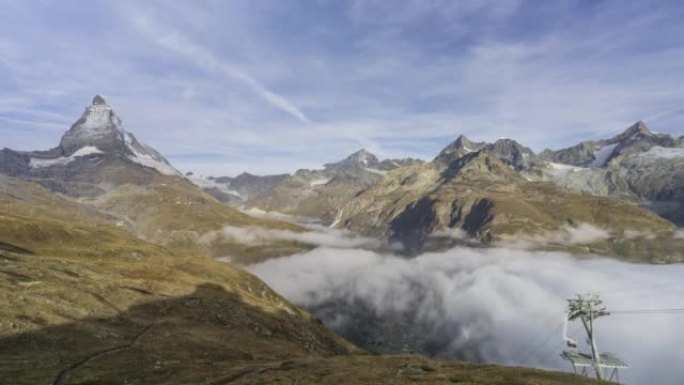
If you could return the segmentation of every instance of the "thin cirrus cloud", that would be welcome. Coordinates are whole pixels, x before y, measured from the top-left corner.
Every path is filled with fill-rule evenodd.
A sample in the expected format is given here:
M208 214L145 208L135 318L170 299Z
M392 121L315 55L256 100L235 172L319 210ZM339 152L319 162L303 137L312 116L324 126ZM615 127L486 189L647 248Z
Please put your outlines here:
M183 56L198 66L210 72L218 73L226 77L230 80L236 80L244 83L256 94L276 108L283 111L304 123L311 124L310 120L295 104L283 97L271 91L249 74L225 61L218 58L209 50L193 41L179 32L171 29L164 31L159 29L149 17L138 14L133 19L142 30L144 35L149 36L151 40L176 53Z
M536 150L569 146L580 140L611 136L641 118L655 131L682 136L684 93L678 85L684 82L683 26L684 4L669 0L656 4L572 1L537 3L522 1L451 2L438 0L390 2L365 0L348 2L248 1L179 3L92 1L87 8L75 0L39 5L31 2L7 1L0 16L0 145L25 150L51 147L95 93L105 94L131 132L166 155L179 169L207 174L280 173L337 160L364 146L383 156L430 158L461 133L475 140L515 139ZM1 103L15 98L23 103Z

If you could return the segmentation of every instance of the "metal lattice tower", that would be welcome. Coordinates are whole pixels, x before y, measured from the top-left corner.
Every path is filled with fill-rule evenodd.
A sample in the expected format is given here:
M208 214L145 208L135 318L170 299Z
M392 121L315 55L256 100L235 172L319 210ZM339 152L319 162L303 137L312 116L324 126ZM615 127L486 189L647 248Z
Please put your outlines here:
M602 304L602 302L597 294L579 294L574 298L568 300L568 309L565 314L564 327L564 336L568 349L564 350L561 356L572 363L575 373L580 374L585 376L589 376L589 368L593 367L596 377L600 380L614 381L619 382L618 369L629 367L613 353L600 353L597 346L595 335L594 320L600 317L606 316L610 314ZM577 319L581 320L587 335L587 343L591 349L591 354L581 352L577 350L577 341L567 336L567 327L569 322ZM607 376L607 370L612 369L610 376ZM577 372L579 368L582 372Z

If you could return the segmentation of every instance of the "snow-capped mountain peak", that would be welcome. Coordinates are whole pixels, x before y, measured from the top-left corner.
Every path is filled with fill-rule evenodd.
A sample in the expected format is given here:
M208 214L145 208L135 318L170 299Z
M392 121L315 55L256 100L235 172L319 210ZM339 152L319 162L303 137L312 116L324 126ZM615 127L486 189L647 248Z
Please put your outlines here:
M96 95L80 117L63 136L56 152L50 153L37 157L31 161L31 168L70 164L75 160L84 156L84 149L96 149L96 152L90 151L87 155L98 154L99 157L106 157L123 158L143 166L154 169L159 172L166 175L181 175L159 152L137 140L133 134L124 130L121 119L117 115L111 105L100 95Z
M61 139L60 146L63 156L70 156L76 151L86 146L94 146L106 152L122 148L124 142L122 122L113 109L102 96L96 95L93 99L92 104L87 107L82 115L71 127Z

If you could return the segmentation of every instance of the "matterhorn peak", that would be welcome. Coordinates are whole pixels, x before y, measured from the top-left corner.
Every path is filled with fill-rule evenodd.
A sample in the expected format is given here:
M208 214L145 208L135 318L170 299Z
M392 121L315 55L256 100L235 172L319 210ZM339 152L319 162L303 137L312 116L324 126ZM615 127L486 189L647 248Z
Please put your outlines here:
M98 94L93 98L92 105L106 105L107 103L103 96L102 96Z
M69 156L80 149L86 146L93 146L98 148L102 151L121 150L124 148L124 139L122 123L112 108L102 96L98 94L92 99L92 104L86 107L80 119L75 122L62 138L60 143L60 147L64 156Z

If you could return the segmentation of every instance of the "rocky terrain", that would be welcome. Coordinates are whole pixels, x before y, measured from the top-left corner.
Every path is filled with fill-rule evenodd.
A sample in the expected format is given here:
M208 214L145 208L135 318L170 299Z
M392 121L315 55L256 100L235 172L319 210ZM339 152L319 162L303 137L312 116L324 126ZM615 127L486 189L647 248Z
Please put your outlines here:
M302 231L298 226L279 221L254 218L222 204L170 169L170 165L148 147L125 139L127 133L117 134L120 124L109 107L97 96L85 116L66 134L59 148L44 152L20 153L5 149L0 180L0 382L11 384L187 384L291 383L406 384L410 383L531 384L570 385L594 382L574 375L529 369L440 361L414 356L378 356L362 350L325 328L320 321L288 302L254 276L237 267L209 258L225 248L248 255L270 253L275 245L213 245L199 242L187 234L208 231L226 225ZM146 164L130 159L137 152L155 160ZM80 132L85 123L93 132ZM90 119L94 110L99 118Z
M531 248L563 250L579 254L601 254L635 261L668 262L681 261L684 257L682 240L674 238L676 228L673 224L630 202L616 199L573 193L548 182L529 181L494 155L483 151L469 153L445 168L433 163L394 171L377 184L360 194L341 208L335 225L364 234L385 237L396 250L415 254L426 249L444 248L459 244L478 245L517 244ZM588 225L587 236L579 236Z
M269 189L290 176L289 174L270 175L262 176L255 175L245 172L235 177L229 177L197 176L191 172L186 175L189 180L220 201L235 206L243 205L246 201Z
M314 170L300 169L291 176L280 181L267 190L248 200L246 205L268 211L274 211L297 216L316 218L327 224L333 223L338 207L351 199L356 195L381 180L388 171L421 162L413 159L389 160L379 161L376 156L365 150L361 150L338 162L325 164L322 169Z
M628 199L637 202L679 225L684 225L684 137L674 138L670 136L651 132L643 122L637 122L622 133L610 139L584 142L572 147L556 151L548 150L540 154L540 158L548 162L532 170L533 175L576 191L594 195L610 196Z
M634 261L677 262L683 259L684 242L676 236L676 225L681 224L684 202L684 140L650 132L643 122L637 122L612 139L584 142L572 148L538 154L511 139L500 139L492 143L474 142L462 135L442 150L431 163L416 161L401 163L395 161L378 162L374 156L361 151L338 163L328 164L321 170L301 170L247 202L248 206L266 210L317 218L325 224L384 239L393 250L410 253L462 244L476 246L514 243L519 246L570 251L577 254L600 254ZM391 162L390 168L379 166Z
M154 149L138 141L132 133L124 130L122 122L105 99L97 95L82 115L63 136L58 146L48 151L18 152L4 148L0 153L0 173L37 183L54 192L62 194L94 210L102 212L113 224L151 242L173 248L178 252L208 255L213 257L228 256L244 260L289 254L309 247L289 241L274 241L269 245L261 245L257 248L222 235L221 231L224 226L253 227L294 231L304 231L301 227L287 222L253 217L223 204L188 180Z

